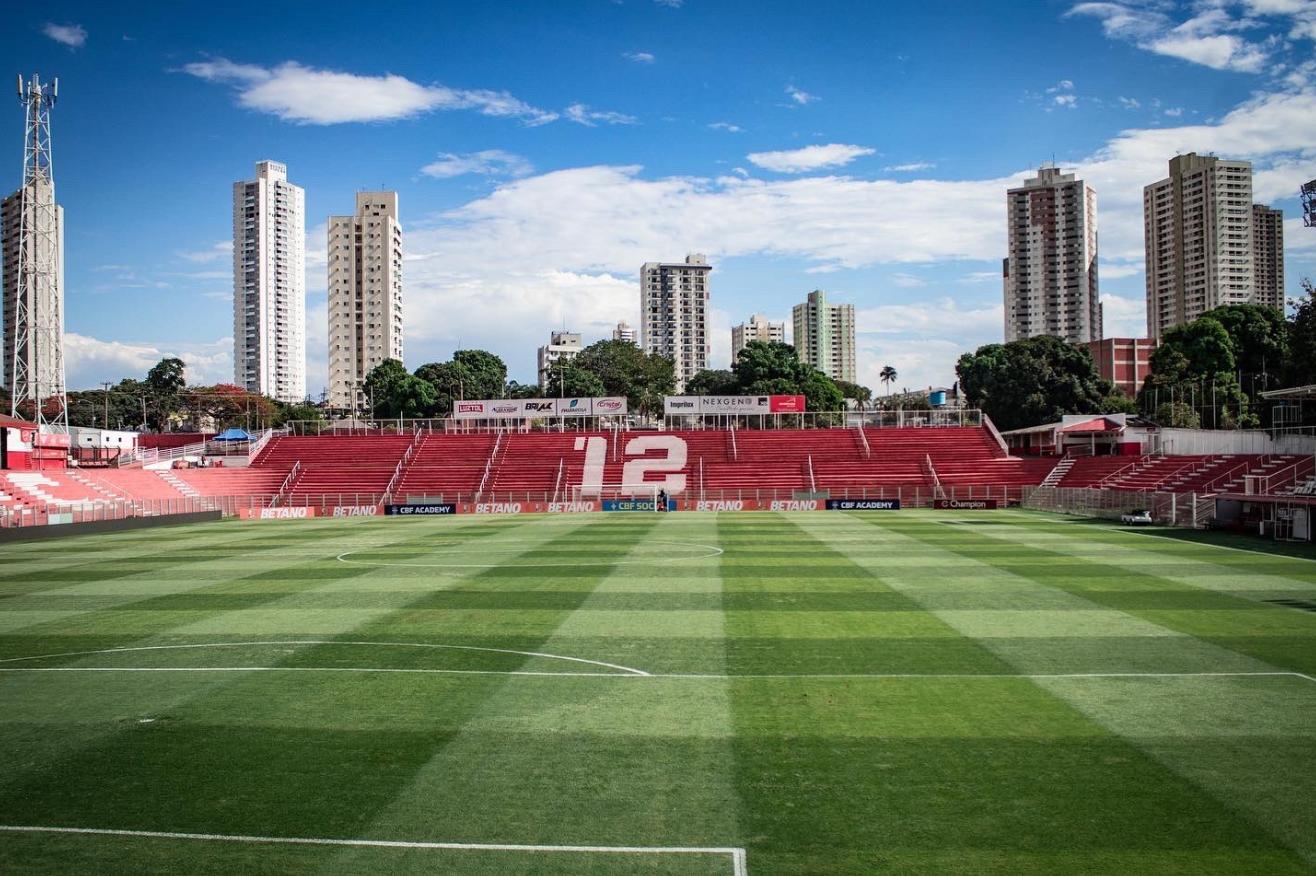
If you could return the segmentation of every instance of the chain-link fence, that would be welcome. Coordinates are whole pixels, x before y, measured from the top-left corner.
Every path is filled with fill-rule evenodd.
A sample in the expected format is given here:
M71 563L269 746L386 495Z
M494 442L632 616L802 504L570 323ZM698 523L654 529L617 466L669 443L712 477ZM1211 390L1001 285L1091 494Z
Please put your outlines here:
M1206 526L1214 515L1216 498L1212 495L1185 493L1128 491L1084 488L1025 487L1021 505L1026 508L1074 515L1112 519L1136 511L1149 511L1155 523L1198 528Z

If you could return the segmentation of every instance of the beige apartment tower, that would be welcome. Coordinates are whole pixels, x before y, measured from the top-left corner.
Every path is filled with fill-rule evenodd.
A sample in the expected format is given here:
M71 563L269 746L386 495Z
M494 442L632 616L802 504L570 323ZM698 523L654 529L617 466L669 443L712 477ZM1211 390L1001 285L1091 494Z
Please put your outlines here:
M793 307L793 338L798 357L834 380L856 382L855 350L855 313L853 304L829 305L826 301L826 294L820 289L808 294L806 301Z
M677 393L683 392L686 382L700 371L707 369L710 346L707 324L709 295L708 276L712 269L703 254L689 254L683 263L645 263L641 269L640 287L641 313L641 347L648 353L667 356L674 361Z
M1098 252L1096 192L1085 182L1052 166L1042 166L1035 177L1007 192L1008 252L1003 271L1005 338L1007 342L1043 335L1054 335L1072 343L1086 343L1102 337L1102 313L1098 289Z
M1223 305L1253 303L1256 291L1253 252L1252 164L1188 153L1169 160L1169 177L1144 188L1144 223L1148 336L1158 340L1167 328L1190 322L1209 310Z
M740 351L744 349L747 344L754 341L773 342L785 343L785 323L771 323L764 314L753 314L749 320L731 329L732 339L732 348L730 352L734 363Z
M327 250L329 401L331 407L358 409L365 401L362 387L371 370L388 359L403 360L403 236L399 221L398 194L391 191L357 192L355 215L329 217Z
M1283 211L1255 203L1252 208L1253 255L1254 275L1254 303L1284 311L1284 246Z
M582 334L564 331L552 331L549 343L537 349L538 384L541 392L545 392L554 368L574 360L582 352Z
M627 322L623 320L617 323L612 332L612 340L619 341L624 341L632 344L636 344L637 334L636 330Z
M233 184L234 348L235 383L248 391L263 394L285 403L305 400L305 230L303 189L288 182L285 164L263 160L256 165L256 179Z

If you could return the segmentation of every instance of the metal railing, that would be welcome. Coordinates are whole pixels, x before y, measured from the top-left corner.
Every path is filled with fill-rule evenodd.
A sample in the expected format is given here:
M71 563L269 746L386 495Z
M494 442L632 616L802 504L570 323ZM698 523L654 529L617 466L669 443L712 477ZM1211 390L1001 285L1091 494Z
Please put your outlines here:
M301 460L296 460L294 464L281 484L271 504L278 504L280 500L284 498L300 473L302 468Z
M500 434L497 436L489 457L487 461L477 490L477 494L482 494L493 468L500 447L504 436Z
M854 426L864 458L871 459L871 449L865 433L864 428L860 425Z
M930 481L934 491L934 495L938 498L945 498L945 492L930 456L930 454L926 454L924 462L925 466L925 473Z

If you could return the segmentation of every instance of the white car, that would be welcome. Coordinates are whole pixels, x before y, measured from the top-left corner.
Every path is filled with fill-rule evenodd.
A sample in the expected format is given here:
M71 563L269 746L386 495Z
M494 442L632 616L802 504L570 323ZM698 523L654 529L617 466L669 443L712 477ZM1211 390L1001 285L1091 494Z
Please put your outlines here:
M1153 521L1150 511L1146 510L1134 510L1121 515L1120 520L1122 524L1131 526L1152 525Z

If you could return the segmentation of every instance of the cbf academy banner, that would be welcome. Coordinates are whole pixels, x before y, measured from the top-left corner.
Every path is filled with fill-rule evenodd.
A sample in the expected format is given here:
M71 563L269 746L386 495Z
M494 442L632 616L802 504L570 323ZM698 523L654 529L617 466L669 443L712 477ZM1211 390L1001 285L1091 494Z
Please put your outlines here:
M454 403L454 418L461 420L516 419L537 419L563 417L622 415L627 414L627 398L623 397L581 397L554 399L503 399L459 400Z

